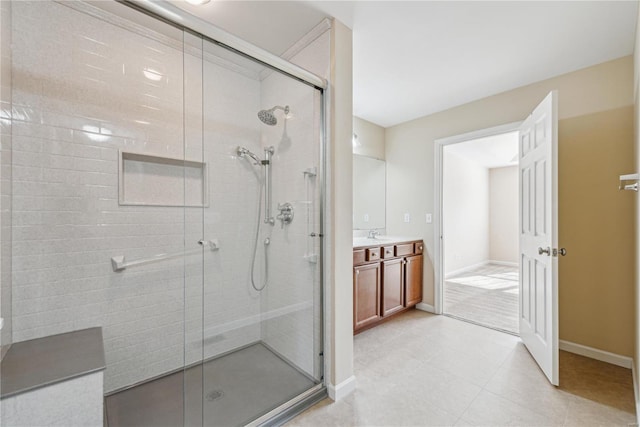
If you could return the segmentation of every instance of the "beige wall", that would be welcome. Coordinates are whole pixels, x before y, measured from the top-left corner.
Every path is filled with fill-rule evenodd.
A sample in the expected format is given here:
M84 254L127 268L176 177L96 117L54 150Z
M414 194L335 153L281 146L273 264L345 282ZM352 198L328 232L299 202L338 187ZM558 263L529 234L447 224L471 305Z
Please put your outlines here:
M453 153L445 147L443 155L443 211L444 269L445 275L453 274L464 269L487 261L489 254L489 170L478 163Z
M327 209L330 213L327 226L328 240L325 248L328 260L325 272L330 285L326 299L330 313L329 318L330 324L325 351L330 353L329 392L332 397L339 397L353 385L353 344L352 321L353 306L352 279L352 141L353 126L352 101L352 31L338 21L334 19L331 36L330 104L331 114L328 161L329 175L327 179Z
M388 188L400 188L404 191L389 191L387 199L387 225L389 234L408 235L424 238L427 248L425 264L424 303L433 304L434 300L432 257L434 245L433 225L421 220L425 213L433 212L434 190L434 140L499 125L523 120L550 90L557 89L559 93L559 120L632 106L633 102L633 58L629 56L519 88L386 129L385 139L388 181ZM578 295L569 294L563 289L560 305L561 338L609 351L626 351L628 344L616 341L595 339L588 343L580 342L581 336L566 335L578 328L597 331L602 328L603 319L612 316L616 319L615 329L623 332L608 331L615 336L630 336L631 323L623 324L617 320L630 316L622 313L611 314L610 310L632 310L622 298L633 277L633 271L624 271L626 279L621 282L608 282L596 291L611 295L612 300L585 319L573 316L573 312L564 310ZM601 259L599 264L604 272L620 277L615 271L620 267L615 243L611 251L596 247L592 250L600 252ZM593 176L605 181L622 173L625 166L605 157L601 166L590 171ZM610 209L606 223L591 224L585 233L616 221L623 212ZM417 220L407 223L402 222L403 212L409 212ZM597 144L619 147L608 138ZM571 156L570 162L580 164L583 159ZM566 247L570 255L574 249L561 240L560 244ZM568 194L562 182L560 182L560 194ZM560 273L565 278L572 273L561 268ZM590 203L604 196L594 193ZM633 239L630 225L625 239ZM559 170L567 167L566 160L559 163ZM592 205L582 206L587 212ZM611 168L603 166L613 161ZM560 230L565 226L561 221ZM604 322L611 328L612 323Z
M559 182L559 244L567 249L567 256L560 260L559 276L560 318L560 338L565 340L627 356L633 356L635 225L634 211L635 193L618 191L618 176L634 171L633 144L633 106L566 119L559 122L558 176Z
M384 160L385 158L385 128L355 116L353 118L353 132L358 135L358 146L353 147L353 153Z
M518 233L519 213L518 200L518 166L509 166L507 167L493 168L489 170L489 191L490 195L489 210L489 260L512 263L518 263L519 238Z

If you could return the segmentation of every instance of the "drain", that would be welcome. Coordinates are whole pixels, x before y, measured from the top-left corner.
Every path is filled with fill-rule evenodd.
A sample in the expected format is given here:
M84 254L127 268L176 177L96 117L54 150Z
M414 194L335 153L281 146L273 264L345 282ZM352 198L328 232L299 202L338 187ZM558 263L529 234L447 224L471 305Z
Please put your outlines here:
M206 399L211 402L219 399L223 397L224 396L224 392L221 390L216 390L212 391L206 395Z

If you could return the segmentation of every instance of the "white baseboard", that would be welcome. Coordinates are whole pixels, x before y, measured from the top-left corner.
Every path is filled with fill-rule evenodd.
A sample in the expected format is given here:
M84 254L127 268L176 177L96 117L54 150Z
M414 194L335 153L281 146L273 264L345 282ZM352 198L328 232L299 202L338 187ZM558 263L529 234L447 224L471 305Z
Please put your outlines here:
M519 267L519 266L518 262L498 261L494 260L490 260L486 262L488 263L486 264L491 264L503 266L515 267Z
M638 398L640 395L640 391L638 388L638 383L636 374L635 363L633 363L632 366L632 376L633 380L634 396L636 412L636 416L637 420L640 420L640 400L639 402Z
M416 309L427 312L436 314L435 313L435 309L432 305L424 303L421 302L421 303L416 304Z
M619 366L624 368L631 369L633 368L633 359L630 357L620 355L594 348L571 342L563 340L559 340L559 349L562 350L594 359Z
M356 385L355 376L352 376L347 379L339 384L338 385L328 384L327 389L328 394L330 398L334 401L339 401L350 394L355 390Z

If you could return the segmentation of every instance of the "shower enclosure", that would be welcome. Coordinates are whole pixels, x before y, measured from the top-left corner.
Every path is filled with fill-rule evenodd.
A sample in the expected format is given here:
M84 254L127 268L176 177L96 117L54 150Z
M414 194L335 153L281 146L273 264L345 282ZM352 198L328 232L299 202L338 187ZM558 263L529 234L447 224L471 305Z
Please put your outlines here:
M323 395L322 199L324 90L191 30L180 27L125 4L113 2L22 2L12 3L11 133L12 137L12 330L14 342L96 326L102 326L107 366L105 377L105 413L108 426L243 425L267 422L290 407ZM327 33L305 47L317 57L329 59Z

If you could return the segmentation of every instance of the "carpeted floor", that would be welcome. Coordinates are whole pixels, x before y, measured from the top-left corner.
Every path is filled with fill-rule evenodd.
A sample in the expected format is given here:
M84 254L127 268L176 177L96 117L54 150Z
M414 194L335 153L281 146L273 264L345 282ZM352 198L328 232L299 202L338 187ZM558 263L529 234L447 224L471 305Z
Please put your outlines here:
M446 278L444 286L444 313L448 315L489 327L516 334L519 334L518 319L518 268L491 264L489 264L470 271Z

